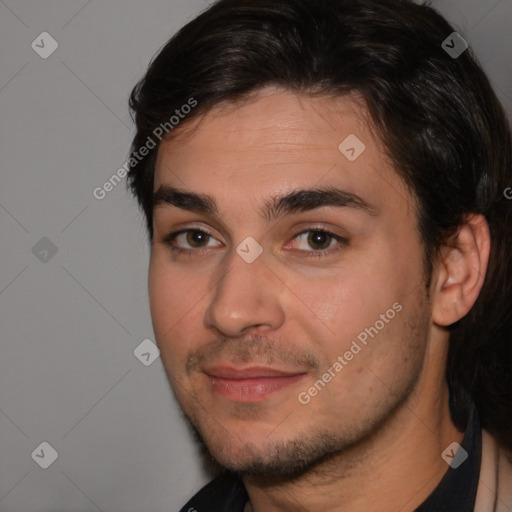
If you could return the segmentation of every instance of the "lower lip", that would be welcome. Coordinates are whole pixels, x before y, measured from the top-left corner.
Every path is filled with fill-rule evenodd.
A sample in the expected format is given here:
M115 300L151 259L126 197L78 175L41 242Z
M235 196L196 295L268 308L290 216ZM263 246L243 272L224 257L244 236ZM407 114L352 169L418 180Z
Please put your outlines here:
M303 378L305 374L277 377L262 377L242 379L232 379L209 376L215 392L229 399L236 401L256 402L262 400L269 395L295 383Z

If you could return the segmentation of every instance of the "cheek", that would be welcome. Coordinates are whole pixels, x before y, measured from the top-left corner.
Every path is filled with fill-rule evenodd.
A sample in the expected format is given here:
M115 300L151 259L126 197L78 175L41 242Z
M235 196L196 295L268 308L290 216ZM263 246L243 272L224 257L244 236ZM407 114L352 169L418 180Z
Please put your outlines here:
M190 275L175 265L169 265L160 253L153 251L149 269L148 289L152 322L157 342L163 356L170 351L176 357L190 349L187 345L189 340L198 338L196 332L201 324L200 315L201 306L206 299L204 280L198 275Z
M334 362L338 355L342 355L350 348L353 341L357 340L362 347L363 342L373 340L372 334L381 341L389 336L394 340L400 330L401 320L405 315L397 313L395 308L405 307L408 301L417 293L422 274L421 253L412 258L404 253L396 254L391 245L378 247L370 251L359 251L347 256L343 265L324 273L319 271L314 275L288 275L287 284L293 293L289 295L285 308L288 320L292 319L315 347L325 364ZM356 357L361 363L369 354ZM386 346L382 346L378 352L381 357ZM377 338L372 344L379 346Z
M357 263L347 263L346 268L333 269L327 274L319 273L315 276L294 275L287 280L287 285L291 291L287 311L292 312L297 321L313 332L322 332L337 339L341 339L357 335L359 331L372 324L396 302L401 294L402 283L374 262L361 260Z

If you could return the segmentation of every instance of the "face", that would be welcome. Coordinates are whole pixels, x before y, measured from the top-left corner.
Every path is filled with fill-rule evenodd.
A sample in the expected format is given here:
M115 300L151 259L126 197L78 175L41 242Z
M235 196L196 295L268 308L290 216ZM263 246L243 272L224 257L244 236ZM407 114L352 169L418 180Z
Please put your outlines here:
M355 97L313 98L267 88L248 103L213 108L200 119L191 121L184 133L160 146L155 175L154 240L148 279L152 320L163 363L180 406L213 455L223 466L248 474L290 476L304 471L326 456L360 444L378 431L413 391L420 376L429 333L429 309L424 288L423 251L419 236L413 199L385 155L381 143L367 124L364 107Z

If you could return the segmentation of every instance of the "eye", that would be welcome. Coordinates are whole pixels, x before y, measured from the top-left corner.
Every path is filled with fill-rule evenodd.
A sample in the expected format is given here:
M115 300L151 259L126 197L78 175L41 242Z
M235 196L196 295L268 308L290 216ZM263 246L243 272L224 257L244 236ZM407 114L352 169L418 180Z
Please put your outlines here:
M219 244L209 244L209 242L215 240L211 234L206 231L198 229L188 229L171 233L165 237L163 241L166 245L170 246L171 250L181 253L188 253L197 252L197 250L216 246Z
M318 228L303 231L295 236L294 239L298 241L297 246L297 250L312 253L307 256L322 256L334 252L334 251L330 250L338 244L338 246L335 251L341 249L341 246L348 244L348 240L340 236L326 230Z
M348 244L348 240L340 236L321 228L316 228L303 231L297 234L293 239L298 241L295 248L297 251L309 253L307 257L317 257L326 256L341 249L343 246ZM206 249L222 245L214 239L213 235L206 231L201 229L187 229L170 233L164 238L163 242L170 247L173 252L189 255L201 253L202 249Z

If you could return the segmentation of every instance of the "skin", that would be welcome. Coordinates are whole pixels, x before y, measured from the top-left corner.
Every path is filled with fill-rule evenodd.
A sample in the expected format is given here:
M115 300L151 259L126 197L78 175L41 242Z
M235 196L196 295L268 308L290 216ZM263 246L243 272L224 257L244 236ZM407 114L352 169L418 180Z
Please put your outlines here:
M154 209L154 235L149 274L149 290L152 320L161 356L178 402L214 457L227 468L241 471L250 499L245 511L414 511L434 489L448 468L440 454L452 441L462 442L463 434L451 423L444 372L448 341L447 326L464 316L474 304L483 283L490 245L488 227L482 216L470 216L436 262L428 296L424 285L423 248L417 227L415 202L385 154L380 138L373 133L362 101L353 95L333 99L298 95L270 87L243 104L218 106L185 124L180 133L160 146L155 175L155 192L163 185L211 196L219 206L218 217L194 212L163 203ZM237 400L220 395L205 370L216 364L257 365L302 374L297 381L257 401ZM289 213L271 221L258 212L268 199L301 188L308 189L331 186L353 192L375 207L375 216L356 208L327 206L308 211ZM308 390L350 347L353 340L397 303L403 307L346 365L305 405L298 401L298 394ZM355 161L349 161L337 147L351 133L365 143L365 150ZM246 263L235 250L250 235L264 249L253 263ZM298 233L321 227L348 240L344 245L328 237L319 241ZM210 232L212 238L182 235L168 243L165 236L183 229L201 229ZM192 250L191 254L173 252L170 246ZM309 256L324 249L323 257Z

